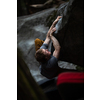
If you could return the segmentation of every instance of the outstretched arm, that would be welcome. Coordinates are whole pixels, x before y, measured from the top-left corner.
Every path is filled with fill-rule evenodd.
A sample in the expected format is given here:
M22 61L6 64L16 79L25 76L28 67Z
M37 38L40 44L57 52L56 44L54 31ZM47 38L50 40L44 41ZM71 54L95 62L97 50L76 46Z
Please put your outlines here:
M50 28L48 32L45 40L44 43L49 44L50 40L50 33L51 31L55 26L59 20L62 16L58 16L57 18L53 23Z
M53 32L57 30L54 28L53 28L50 33L50 36L53 43L53 45L55 49L53 53L53 56L57 58L58 59L59 58L60 48L61 48L59 43L57 39L53 36Z

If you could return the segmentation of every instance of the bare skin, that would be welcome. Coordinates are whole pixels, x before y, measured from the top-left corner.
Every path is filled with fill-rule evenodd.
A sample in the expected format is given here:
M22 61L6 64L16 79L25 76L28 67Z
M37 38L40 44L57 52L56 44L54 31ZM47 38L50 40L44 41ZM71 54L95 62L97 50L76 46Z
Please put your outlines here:
M53 43L54 49L55 47L55 51L53 52L53 56L57 58L58 60L60 52L60 48L61 48L59 43L57 39L53 36L54 31L56 31L56 30L55 26L51 31L50 33L50 37ZM69 69L63 69L59 67L59 69L58 73L67 72L71 72L69 71L76 72L77 72L77 70Z
M45 40L44 43L49 44L50 40L51 39L53 43L53 45L55 49L54 53L53 51L53 56L57 58L59 57L60 47L60 45L57 39L53 36L53 32L56 31L55 26L61 17L62 16L58 16L57 18L53 23L50 28L48 32ZM43 49L43 53L47 55L47 57L46 59L49 59L51 54L48 50L49 49ZM47 51L47 54L46 53Z
M53 32L56 31L56 28L53 28L51 31L50 36L53 43L53 45L55 49L54 53L53 51L53 56L57 58L58 59L59 58L60 48L61 48L59 43L57 39L53 36Z
M58 16L56 20L54 21L49 30L47 34L46 39L44 42L44 43L49 44L50 40L50 35L51 31L55 26L59 20L62 16Z
M46 55L46 59L49 60L51 54L52 53L47 50L49 49L42 49L43 54Z
M53 45L55 49L53 53L53 56L58 59L59 58L60 50L61 49L60 45L58 41L53 35L53 34L56 30L55 26L61 17L62 16L58 16L56 20L54 21L49 30L46 36L46 38L44 42L45 44L49 44L50 40L53 42ZM45 55L47 56L45 56L46 60L49 60L51 56L51 52L48 51L48 49L42 49L42 53ZM70 69L63 69L59 67L57 69L57 75L60 73L64 72L68 71L66 72L75 71L76 73L76 70Z

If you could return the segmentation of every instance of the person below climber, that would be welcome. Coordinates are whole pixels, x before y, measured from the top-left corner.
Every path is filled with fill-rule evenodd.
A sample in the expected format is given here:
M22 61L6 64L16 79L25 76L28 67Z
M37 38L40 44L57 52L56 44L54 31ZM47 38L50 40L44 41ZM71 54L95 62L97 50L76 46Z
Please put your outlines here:
M60 52L61 47L58 41L53 35L53 34L56 30L55 26L56 24L62 16L58 16L56 20L54 21L49 30L46 36L46 37L45 41L41 40L37 38L35 41L35 47L36 51L35 56L36 60L40 63L40 73L44 76L50 79L56 77L60 72L61 74L62 70L58 65L58 60ZM52 55L50 51L48 51L48 46L50 42L50 40L52 41L53 45L55 50L54 51Z

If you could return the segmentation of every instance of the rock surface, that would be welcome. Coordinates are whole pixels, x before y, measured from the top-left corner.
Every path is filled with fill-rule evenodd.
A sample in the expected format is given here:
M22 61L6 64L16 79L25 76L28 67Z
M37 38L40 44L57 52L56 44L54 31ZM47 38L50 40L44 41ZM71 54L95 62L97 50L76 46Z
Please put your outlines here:
M63 16L61 25L59 29L57 34L55 34L56 38L59 40L61 47L61 51L59 60L62 61L64 61L72 63L70 66L71 69L76 67L75 66L77 65L82 66L84 66L84 1L82 0L70 0L69 2L61 4L60 7L56 8L51 8L28 16L18 17L17 22L17 34L18 32L17 39L17 44L18 50L19 48L22 53L22 57L25 62L29 68L32 75L36 81L38 81L42 79L45 79L45 77L40 74L39 69L39 64L36 60L34 56L35 52L35 46L34 42L36 38L39 38L43 40L45 37L49 28L58 15L62 15ZM60 67L64 66L65 69L65 65L69 70L69 64L65 64L61 63L64 64ZM73 65L73 64L77 64L75 65ZM73 67L71 68L71 65Z
M35 54L35 44L34 42L36 38L39 38L43 40L46 36L46 34L49 28L50 27L46 26L46 20L49 15L53 13L52 12L56 9L54 8L53 8L40 12L30 15L22 17L18 17L17 24L18 25L17 28L17 48L21 51L22 55L22 57L29 68L32 75L33 77L34 75L35 80L38 81L45 78L45 77L40 74L39 68L39 64L36 60L34 56Z
M59 60L70 62L83 67L84 65L84 0L70 0L70 1L67 8L66 14L63 18L62 21L62 25L63 25L65 26L61 28L58 32L58 34L56 34L56 38L59 40L61 47L61 51ZM65 23L66 20L66 25Z
M19 50L20 49L16 49L18 50L17 57L17 96L18 100L48 100L46 96L43 91L36 82L30 73L29 69L24 61L21 56L21 54Z

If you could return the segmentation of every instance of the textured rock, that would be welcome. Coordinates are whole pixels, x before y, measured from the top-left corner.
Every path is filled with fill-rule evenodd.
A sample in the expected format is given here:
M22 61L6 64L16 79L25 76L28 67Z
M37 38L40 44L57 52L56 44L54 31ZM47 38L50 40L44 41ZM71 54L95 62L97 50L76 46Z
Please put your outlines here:
M46 36L48 30L52 23L56 18L58 15L62 15L63 16L61 25L59 29L57 34L55 34L56 38L59 40L61 47L60 59L59 60L73 63L74 64L82 66L84 65L84 27L84 4L83 0L69 0L71 1L60 5L60 7L56 8L51 8L28 16L18 17L17 22L17 34L18 32L17 39L18 48L22 53L22 57L25 62L29 68L32 75L36 81L38 81L45 78L45 77L42 76L39 71L39 64L36 60L34 56L35 52L35 47L34 40L37 38L39 38L43 40ZM65 64L64 63L64 68L67 67L68 63L65 67ZM75 69L75 65L73 68ZM69 70L69 65L68 68Z
M84 0L70 0L70 4L69 2L66 13L67 18L66 16L66 19L64 15L64 18L62 20L62 25L64 25L64 27L61 28L63 29L60 29L56 35L56 38L59 40L61 47L60 57L59 60L70 62L80 66L84 66ZM65 26L63 23L65 23L66 20L66 22Z
M29 68L32 75L32 77L33 75L36 81L41 81L39 80L46 78L40 74L39 68L39 64L36 60L34 56L35 54L35 42L34 42L36 38L39 38L43 40L46 36L47 32L49 28L46 24L47 21L46 20L55 10L57 8L53 8L40 12L30 15L21 17L18 17L17 22L17 47L22 53L22 57Z
M24 61L21 56L21 54L19 50L16 51L18 51L17 54L17 96L18 100L48 100L46 96L43 91L39 86L31 75L30 71L29 70L29 69Z

